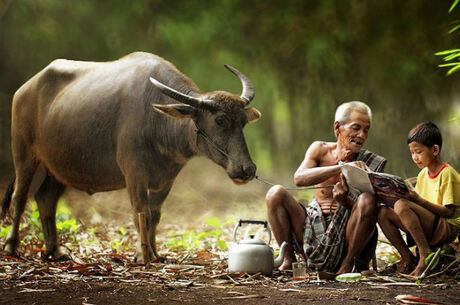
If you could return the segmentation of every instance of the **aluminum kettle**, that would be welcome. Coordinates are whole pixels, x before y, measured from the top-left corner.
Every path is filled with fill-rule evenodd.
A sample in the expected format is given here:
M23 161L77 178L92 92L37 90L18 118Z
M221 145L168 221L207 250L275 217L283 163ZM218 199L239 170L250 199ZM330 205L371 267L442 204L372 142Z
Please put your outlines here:
M233 236L236 243L230 250L229 255L228 268L230 272L245 272L250 274L254 274L259 272L265 275L271 275L274 268L280 266L284 258L286 242L283 242L280 248L280 253L278 257L274 259L274 250L262 240L250 236L250 238L237 242L236 235L238 228L242 226L243 223L250 224L259 224L264 226L268 233L269 239L268 244L270 244L271 238L271 232L267 221L247 220L241 220L240 218L233 231Z

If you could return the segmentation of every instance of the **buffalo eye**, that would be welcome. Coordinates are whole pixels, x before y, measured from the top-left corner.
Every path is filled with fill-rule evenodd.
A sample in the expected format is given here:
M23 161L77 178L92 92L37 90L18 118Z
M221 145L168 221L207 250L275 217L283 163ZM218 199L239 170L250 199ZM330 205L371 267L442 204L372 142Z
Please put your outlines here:
M225 116L218 116L215 120L217 125L221 127L226 127L227 123L227 118L226 120Z

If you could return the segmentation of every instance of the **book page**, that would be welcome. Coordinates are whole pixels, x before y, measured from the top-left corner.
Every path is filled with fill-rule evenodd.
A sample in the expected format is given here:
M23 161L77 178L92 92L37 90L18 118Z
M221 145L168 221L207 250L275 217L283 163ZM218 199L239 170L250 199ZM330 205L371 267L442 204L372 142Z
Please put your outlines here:
M366 171L356 166L349 163L343 163L339 165L341 165L341 169L344 176L350 189L354 189L354 191L364 192L368 192L374 195L374 190L368 175Z

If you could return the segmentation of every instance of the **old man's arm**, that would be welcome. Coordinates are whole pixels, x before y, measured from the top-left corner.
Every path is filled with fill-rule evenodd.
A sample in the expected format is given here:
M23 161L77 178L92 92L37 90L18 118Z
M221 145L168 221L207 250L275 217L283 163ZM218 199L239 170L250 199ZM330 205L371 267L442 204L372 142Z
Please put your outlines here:
M336 164L332 164L328 166L321 166L321 161L328 152L328 148L326 143L322 141L316 141L311 144L306 153L303 161L297 170L294 176L294 183L298 186L307 186L319 184L323 182L329 178L338 175L341 171L340 166Z

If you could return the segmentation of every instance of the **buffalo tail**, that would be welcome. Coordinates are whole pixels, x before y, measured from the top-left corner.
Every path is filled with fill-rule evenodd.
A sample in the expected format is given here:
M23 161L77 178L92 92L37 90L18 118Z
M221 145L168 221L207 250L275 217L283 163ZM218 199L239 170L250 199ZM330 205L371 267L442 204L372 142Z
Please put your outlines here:
M0 220L6 218L4 217L8 214L10 205L11 203L12 195L14 190L15 180L15 175L12 180L5 193L2 204L2 209L0 217Z

